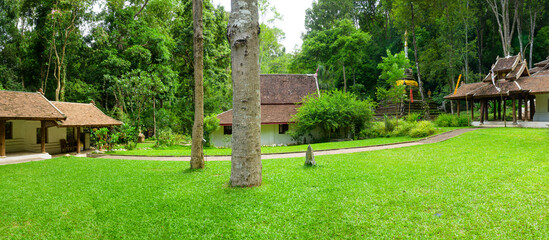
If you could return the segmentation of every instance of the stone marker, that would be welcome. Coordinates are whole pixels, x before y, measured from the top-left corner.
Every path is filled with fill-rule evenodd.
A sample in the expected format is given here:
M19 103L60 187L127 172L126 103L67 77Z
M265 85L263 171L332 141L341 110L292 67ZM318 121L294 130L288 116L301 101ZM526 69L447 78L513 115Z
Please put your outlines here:
M315 166L316 164L314 157L314 154L311 145L309 144L306 154L306 157L305 166Z

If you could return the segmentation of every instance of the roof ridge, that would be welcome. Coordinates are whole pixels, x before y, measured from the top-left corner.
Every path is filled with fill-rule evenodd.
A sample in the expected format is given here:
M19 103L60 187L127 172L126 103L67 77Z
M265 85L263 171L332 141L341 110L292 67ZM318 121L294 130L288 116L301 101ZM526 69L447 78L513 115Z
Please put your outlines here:
M66 119L67 117L64 113L57 108L52 102L53 101L48 100L43 94L37 92L37 94L38 94L42 97L56 110Z

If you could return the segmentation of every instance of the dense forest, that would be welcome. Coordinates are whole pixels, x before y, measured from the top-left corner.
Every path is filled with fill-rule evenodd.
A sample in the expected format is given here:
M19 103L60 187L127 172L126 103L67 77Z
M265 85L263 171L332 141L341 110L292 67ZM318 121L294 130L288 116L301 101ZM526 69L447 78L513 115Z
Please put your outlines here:
M168 129L183 134L190 134L193 123L193 34L192 1L185 0L0 0L0 90L35 91L41 87L49 100L87 102L94 101L99 108L123 121L151 131L154 125L159 129ZM305 13L305 28L302 47L295 52L287 52L281 43L285 33L276 26L277 19L282 18L267 0L260 0L261 32L260 60L262 73L315 73L318 68L321 88L327 90L341 89L352 92L361 98L375 98L376 87L386 87L387 83L379 77L381 73L378 65L389 51L395 53L403 51L405 37L409 43L408 55L414 66L414 74L424 82L424 89L432 91L434 101L441 103L462 73L464 82L475 82L488 72L496 57L521 53L530 64L543 60L549 55L549 0L412 0L317 0ZM231 108L232 92L230 58L230 48L226 39L228 10L204 0L204 57L205 115L218 114Z

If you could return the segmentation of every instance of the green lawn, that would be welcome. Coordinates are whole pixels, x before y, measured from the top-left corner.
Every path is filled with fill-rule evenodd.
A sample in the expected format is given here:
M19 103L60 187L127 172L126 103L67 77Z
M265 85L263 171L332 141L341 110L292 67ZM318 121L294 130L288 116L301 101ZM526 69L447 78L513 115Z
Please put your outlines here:
M137 149L129 151L119 151L107 153L107 154L118 155L149 156L191 156L191 146L175 146L163 148L152 148L155 142L148 142L137 145ZM389 138L377 138L353 141L337 142L332 142L311 144L313 149L314 150L324 150L346 148L370 146L375 145L395 143L419 140L418 138L406 137L393 137ZM276 153L301 152L306 150L308 145L293 145L291 146L278 146L274 147L270 146L263 146L261 150L263 154ZM231 148L204 148L204 154L212 156L215 155L231 155ZM445 127L443 128L437 128L437 134L446 132L460 128L453 127Z
M304 159L276 159L263 161L263 186L249 189L229 188L230 162L207 162L206 169L192 172L185 170L189 163L181 162L132 161L80 158L63 158L13 165L0 166L0 239L60 239L110 239L117 238L140 239L148 238L163 239L265 239L414 238L549 239L549 133L546 129L484 129L470 132L441 143L396 149L343 155L317 156L318 167L303 168Z

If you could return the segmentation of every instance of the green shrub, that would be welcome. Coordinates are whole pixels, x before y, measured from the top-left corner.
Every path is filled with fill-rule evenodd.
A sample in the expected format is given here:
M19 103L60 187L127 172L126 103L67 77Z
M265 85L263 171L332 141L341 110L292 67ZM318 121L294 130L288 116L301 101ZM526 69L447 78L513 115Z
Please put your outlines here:
M368 127L373 115L374 103L369 100L359 100L355 94L335 90L331 91L323 92L320 97L316 94L311 94L305 97L302 102L302 106L298 108L297 113L293 116L292 120L296 122L295 127L290 133L293 139L300 142L313 131L316 127L321 129L325 139L354 137Z
M410 137L418 138L421 137L426 137L435 133L435 131L434 127L432 123L428 121L421 121L416 123L414 127L410 129L409 134Z
M181 135L173 133L171 129L164 129L166 130L161 130L157 135L157 140L155 146L156 147L168 147L178 145L184 140L184 137Z
M416 126L417 124L417 122L399 121L399 123L397 127L392 131L391 135L394 136L409 136L410 130Z
M421 114L417 113L411 113L409 114L405 117L405 120L408 122L416 122L421 120Z
M460 127L469 126L469 121L468 116L464 115L459 116L455 115L447 114L440 114L435 121L435 124L439 127Z
M384 115L384 119L385 129L386 132L391 132L395 129L395 125L393 120L386 115Z

